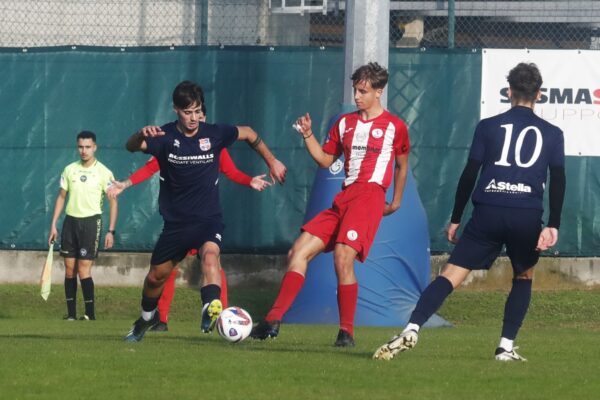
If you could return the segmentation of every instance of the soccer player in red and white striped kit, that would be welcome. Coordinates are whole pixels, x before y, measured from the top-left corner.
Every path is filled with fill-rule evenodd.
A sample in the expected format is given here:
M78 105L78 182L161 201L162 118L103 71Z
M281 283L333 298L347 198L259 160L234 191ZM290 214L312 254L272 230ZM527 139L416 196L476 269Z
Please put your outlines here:
M340 327L334 346L345 347L354 345L354 319L358 296L358 285L354 270L354 258L364 263L382 217L391 214L400 207L408 169L409 140L407 128L403 121L383 108L380 99L388 80L388 70L373 62L357 68L352 75L356 111L342 115L331 128L327 139L322 146L313 134L311 119L308 113L296 121L297 129L304 139L307 149L312 157L321 168L328 168L343 154L345 178L341 192L336 195L332 207L323 211L302 227L302 232L288 253L288 267L275 302L268 314L252 331L251 336L256 339L266 339L278 336L281 320L302 288L309 261L322 252L334 251L334 262L338 283L337 291ZM391 203L386 203L385 192L394 179L393 197Z

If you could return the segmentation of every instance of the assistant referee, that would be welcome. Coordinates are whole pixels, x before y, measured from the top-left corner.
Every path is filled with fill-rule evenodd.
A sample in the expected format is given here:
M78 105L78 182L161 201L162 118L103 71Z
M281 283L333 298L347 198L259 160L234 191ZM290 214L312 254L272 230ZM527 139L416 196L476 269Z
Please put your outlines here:
M102 228L101 216L104 194L114 180L113 173L95 158L95 153L97 149L95 133L88 131L82 131L77 136L77 144L80 160L67 165L60 178L60 187L55 205L48 242L56 240L58 233L56 225L64 206L67 193L69 193L61 237L61 247L60 254L64 257L65 271L65 279L64 283L67 308L66 320L76 320L76 306L77 278L75 274L79 275L85 306L85 315L79 319L84 320L95 320L94 293L94 285L91 273L92 261L97 257ZM104 245L107 250L113 246L118 209L116 199L109 199L109 228L105 237Z

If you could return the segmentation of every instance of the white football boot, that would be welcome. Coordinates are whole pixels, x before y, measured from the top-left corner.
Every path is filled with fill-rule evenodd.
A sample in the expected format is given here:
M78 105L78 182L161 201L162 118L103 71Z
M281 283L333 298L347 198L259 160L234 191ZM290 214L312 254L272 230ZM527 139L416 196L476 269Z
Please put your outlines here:
M373 356L373 359L378 360L390 360L394 358L398 353L411 349L417 344L418 340L418 333L413 330L409 330L393 337L390 341L383 345L378 349L376 351Z
M528 360L521 356L514 350L518 349L518 347L514 347L513 350L509 351L505 350L504 348L498 347L495 352L495 359L499 361L522 361L524 362Z

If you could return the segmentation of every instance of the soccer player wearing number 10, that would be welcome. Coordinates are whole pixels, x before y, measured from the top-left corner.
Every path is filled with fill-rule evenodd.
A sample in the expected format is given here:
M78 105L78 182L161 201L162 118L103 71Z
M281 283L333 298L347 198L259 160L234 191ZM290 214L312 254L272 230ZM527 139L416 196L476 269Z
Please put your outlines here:
M512 108L506 112L480 121L476 128L467 164L458 183L454 208L447 234L449 240L456 245L444 270L423 292L404 331L379 348L374 355L375 359L389 360L399 353L416 346L419 329L441 306L446 297L461 284L472 270L489 269L504 245L513 269L512 288L506 301L500 342L495 353L495 359L501 361L527 361L515 351L513 343L529 307L534 266L539 258L539 252L547 249L557 242L565 188L564 155L564 140L562 130L533 114L534 105L540 94L542 78L536 64L520 63L510 71L507 77ZM458 241L456 235L463 211L474 186L472 201L474 205L473 214ZM548 171L550 171L548 224L542 229L543 197ZM480 168L481 173L475 186Z

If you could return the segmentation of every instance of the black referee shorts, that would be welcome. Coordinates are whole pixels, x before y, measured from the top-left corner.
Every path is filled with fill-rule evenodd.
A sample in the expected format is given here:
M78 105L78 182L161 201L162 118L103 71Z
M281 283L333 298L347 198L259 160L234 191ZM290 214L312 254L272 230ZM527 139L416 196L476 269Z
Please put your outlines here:
M78 218L67 215L64 220L61 236L61 244L60 255L66 258L73 258L85 260L93 260L97 258L102 225L101 215L97 215L89 217Z
M507 255L511 261L514 273L519 274L534 266L540 257L536 247L543 224L542 219L543 210L534 209L501 207L485 205L476 205L472 215L449 258L448 262L455 265L472 270L489 269L505 245Z
M189 250L195 249L199 249L207 242L214 242L221 248L224 225L221 217L195 222L165 222L163 229L153 251L151 259L151 265L158 265L168 261L179 262L185 257Z

